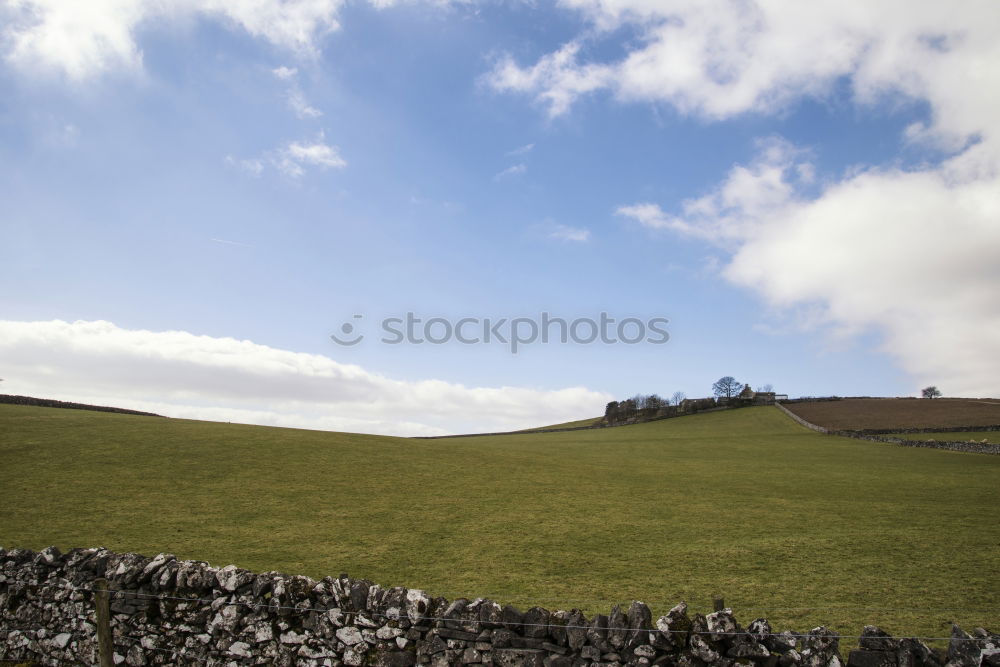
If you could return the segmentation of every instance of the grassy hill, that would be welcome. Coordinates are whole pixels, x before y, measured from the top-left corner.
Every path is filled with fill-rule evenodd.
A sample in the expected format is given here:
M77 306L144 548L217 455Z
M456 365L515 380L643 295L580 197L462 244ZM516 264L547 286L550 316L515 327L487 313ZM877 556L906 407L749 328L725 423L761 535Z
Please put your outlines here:
M947 398L930 400L908 398L900 399L876 398L792 403L784 404L788 409L800 417L814 424L833 429L862 429L929 428L965 426L991 426L1000 424L1000 402L996 399L971 399Z
M524 430L552 429L563 428L573 428L589 426L593 425L602 419L602 417L591 417L589 418L547 425Z
M506 603L607 612L612 603L641 598L659 614L682 598L706 612L713 594L723 594L743 622L765 615L781 627L804 630L825 622L845 633L856 633L863 623L877 623L894 633L945 637L947 622L997 627L1000 524L993 519L1000 499L1000 457L908 448L819 435L799 426L773 407L749 408L610 429L433 440L422 440L236 425L0 404L0 461L3 467L0 542L5 547L94 546L152 554L162 551L222 564L321 576L346 572L387 585L404 585L447 596L487 596Z

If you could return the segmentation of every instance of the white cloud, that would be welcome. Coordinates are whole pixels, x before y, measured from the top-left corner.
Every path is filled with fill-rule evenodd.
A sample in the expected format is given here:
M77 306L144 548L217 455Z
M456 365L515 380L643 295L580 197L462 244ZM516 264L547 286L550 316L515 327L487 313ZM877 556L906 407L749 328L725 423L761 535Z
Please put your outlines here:
M533 67L521 68L508 56L503 56L485 80L498 91L523 92L534 93L539 101L548 105L550 115L555 116L565 113L576 99L582 95L610 86L614 76L612 68L602 65L582 65L577 62L577 55L581 45L576 42L570 42L554 53L543 56Z
M668 215L656 204L647 202L619 207L615 213L634 219L649 229L666 229L706 239L722 244L745 239L777 206L784 204L796 196L796 188L811 183L814 178L812 164L796 160L807 154L781 139L772 137L758 142L758 156L751 164L734 166L725 182L709 194L682 202L682 215Z
M260 158L238 159L228 155L225 159L226 163L256 177L262 174L267 165L292 178L302 177L310 166L322 169L340 169L346 167L347 163L340 154L338 147L326 143L324 134L320 133L317 139L311 142L292 141L278 149L266 152Z
M517 156L526 154L532 151L535 145L534 143L528 143L512 150L506 153L507 156Z
M242 31L303 58L318 56L323 37L340 28L338 17L345 0L0 0L0 41L6 60L17 68L33 75L42 72L57 72L78 83L113 71L125 70L140 71L143 64L142 48L137 40L137 33L169 23L193 19L208 19ZM428 4L441 7L451 4L465 4L468 0L422 0ZM291 78L296 69L283 66L271 71L279 78ZM369 4L381 9L398 4L395 0L369 0Z
M589 242L591 234L590 230L571 227L561 224L557 224L553 230L549 234L550 238L566 241L579 242Z
M527 169L527 165L523 163L518 163L520 164L513 165L499 172L494 176L494 180L498 181L525 173Z
M292 176L298 176L304 173L304 166L317 166L324 169L329 168L344 168L347 163L339 154L337 147L326 144L321 134L319 139L311 143L291 142L279 152L276 163L279 169Z
M1000 396L1000 303L995 296L1000 277L1000 171L984 179L964 167L970 157L964 153L929 171L866 168L829 185L813 198L803 196L801 174L810 172L803 153L787 150L774 153L765 148L753 165L733 167L725 180L703 197L683 203L680 215L670 215L648 202L618 209L650 228L663 228L713 241L732 253L720 270L727 280L755 289L776 307L802 309L815 326L828 326L841 335L874 329L882 333L884 350L914 377L914 388L935 383L951 395Z
M124 329L104 321L0 322L0 353L5 369L5 392L147 410L168 416L323 429L406 435L516 429L598 414L611 396L579 387L550 391L513 387L471 387L435 380L409 382L394 380L324 356L282 350L243 340L194 335L183 331L156 332Z
M283 81L287 81L291 84L286 95L289 108L291 108L298 118L303 119L319 117L323 115L322 111L310 105L306 99L304 94L295 81L298 73L297 68L290 68L285 66L281 66L270 70L275 77Z
M79 81L118 69L137 70L142 68L142 51L136 40L137 30L158 24L190 17L203 17L218 20L301 56L311 56L317 53L319 40L326 34L339 28L337 15L345 0L174 0L167 2L156 0L89 0L82 2L59 0L5 0L8 18L2 39L8 46L6 59L18 68L30 71L39 69L61 72L70 79Z
M935 131L952 130L964 137L987 116L989 106L945 103L972 93L982 101L995 100L1000 93L993 85L1000 48L996 35L1000 29L1000 11L992 0L973 0L957 5L945 3L915 3L905 0L845 4L836 0L802 3L795 0L564 0L562 5L576 9L593 26L586 39L597 41L626 24L640 35L620 59L609 61L583 59L584 38L577 39L523 67L503 55L486 78L496 90L527 93L548 106L551 115L565 113L580 96L607 89L620 99L665 102L684 112L719 119L750 111L770 113L804 96L825 97L842 78L848 81L857 100L867 104L898 93L939 102Z
M280 66L271 70L275 77L282 80L294 79L298 72L297 68L292 68L285 66Z

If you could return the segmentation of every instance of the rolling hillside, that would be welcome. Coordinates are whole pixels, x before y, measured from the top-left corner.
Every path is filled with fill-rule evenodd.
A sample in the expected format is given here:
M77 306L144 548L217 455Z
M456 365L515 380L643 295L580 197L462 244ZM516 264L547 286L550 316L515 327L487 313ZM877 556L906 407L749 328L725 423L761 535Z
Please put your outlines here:
M321 576L346 572L384 584L424 588L435 595L489 597L507 603L607 612L611 604L641 598L659 614L683 598L702 611L710 609L712 594L722 594L741 619L767 615L777 626L803 630L825 623L849 634L872 622L896 634L943 636L953 618L967 627L997 625L1000 524L991 519L1000 500L1000 457L896 447L814 434L771 407L750 408L611 429L434 440L420 440L179 420L3 404L0 408L0 460L4 470L0 516L0 546L98 546L151 554L163 551L216 563Z
M1000 402L996 399L893 399L889 398L865 399L848 398L843 400L788 403L784 406L805 420L817 425L833 429L875 429L940 428L967 426L989 426L1000 425Z

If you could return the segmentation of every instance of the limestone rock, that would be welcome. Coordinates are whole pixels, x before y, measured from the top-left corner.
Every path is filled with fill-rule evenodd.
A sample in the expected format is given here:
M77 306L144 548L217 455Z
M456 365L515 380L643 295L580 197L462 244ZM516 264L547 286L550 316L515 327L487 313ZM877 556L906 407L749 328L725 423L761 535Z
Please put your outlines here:
M613 648L618 649L623 647L627 636L626 629L626 618L617 604L612 609L610 616L608 618L608 631L607 638L608 642Z
M229 565L215 572L216 578L220 586L225 590L229 592L234 592L238 589L250 583L253 577L250 571L239 568L234 565Z
M610 646L607 641L608 631L608 617L601 614L596 614L592 620L586 632L587 636L587 641L601 653L609 652Z
M737 634L738 628L731 608L726 609L708 614L705 618L708 630L710 634L710 639L715 642L728 642Z
M406 613L409 620L413 623L418 623L426 616L431 604L431 599L423 590L415 589L408 589L406 596Z
M633 601L630 606L627 617L630 630L626 640L626 648L630 651L639 645L648 644L649 640L649 632L652 628L652 616L651 612L646 604L640 601Z
M586 644L588 636L588 629L586 619L581 611L577 610L572 610L566 620L566 631L567 643L571 651L578 651Z
M802 663L808 667L840 667L842 663L839 654L839 634L823 626L812 629L803 640L803 649L801 653Z
M251 648L246 642L238 641L231 644L228 649L228 653L235 656L247 658L251 657Z
M360 631L355 627L351 626L347 626L337 630L335 634L338 640L339 640L348 646L354 646L363 643L363 637Z
M550 612L542 607L533 607L524 614L523 636L530 638L543 638L548 636L548 627L550 619Z
M678 649L687 645L687 638L692 624L687 615L687 604L682 601L668 612L665 616L661 616L655 623L660 636L655 640L659 647L667 650Z
M510 605L503 606L501 614L501 621L506 629L512 631L520 633L523 625L523 614L516 608Z
M982 660L982 650L976 641L968 634L963 631L957 624L953 624L948 650L946 667L978 667Z
M859 641L859 646L863 649L874 651L895 651L899 643L889 634L880 629L879 627L871 625L865 625L861 633Z

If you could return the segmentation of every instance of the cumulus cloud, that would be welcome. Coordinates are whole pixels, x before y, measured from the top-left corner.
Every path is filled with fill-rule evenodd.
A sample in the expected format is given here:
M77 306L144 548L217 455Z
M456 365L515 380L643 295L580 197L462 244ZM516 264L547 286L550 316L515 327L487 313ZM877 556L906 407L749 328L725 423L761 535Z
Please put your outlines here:
M723 244L745 240L752 232L752 228L767 220L774 210L794 199L801 188L812 183L814 170L811 164L797 159L808 154L780 138L774 137L758 141L758 155L750 165L735 165L724 182L713 191L701 197L685 200L682 204L682 214L671 215L663 211L658 204L646 202L619 207L615 213L635 220L649 229L665 229Z
M581 96L605 89L621 99L665 102L684 112L711 118L724 118L750 111L769 113L805 96L824 97L842 80L847 79L857 100L864 103L877 101L888 93L935 99L952 97L979 80L979 96L994 99L1000 94L985 84L994 75L987 63L996 62L1000 13L990 0L971 1L958 7L937 3L914 3L903 0L853 4L849 7L835 0L801 3L791 0L680 0L650 2L646 0L564 0L563 5L576 9L591 24L590 37L573 40L529 65L519 65L509 56L501 56L486 79L496 90L526 93L547 105L552 115L564 114ZM587 39L597 41L621 26L631 26L640 36L622 58L610 61L588 60L581 56ZM962 137L986 112L969 106L959 113L952 108L951 120L963 126Z
M734 165L727 178L703 197L684 202L678 215L667 214L657 204L643 203L622 207L617 211L650 228L661 228L708 240L732 251L721 270L723 276L735 284L754 288L776 307L804 310L812 326L830 326L842 334L874 329L882 333L884 350L915 378L914 387L936 383L950 395L993 396L1000 394L1000 302L995 295L1000 276L1000 177L969 177L964 164L968 156L961 154L934 170L864 169L830 184L814 197L804 197L801 175L812 171L802 152L765 150L751 166Z
M161 0L0 0L0 45L8 62L27 73L57 72L74 81L83 81L112 71L123 70L140 71L143 64L143 54L136 33L167 23L193 19L212 20L270 43L299 57L310 58L318 55L323 37L340 28L339 14L347 0ZM382 10L397 4L397 0L368 0L372 6ZM294 68L280 67L271 71L281 79L294 74ZM433 6L446 6L454 2L463 4L468 0L423 0Z
M522 428L599 413L611 396L579 387L550 391L513 387L470 387L438 380L406 381L395 380L325 356L283 350L243 340L195 335L184 331L156 332L124 329L105 321L43 322L0 321L0 358L4 360L6 392L140 409L176 417L401 435L420 435Z
M136 40L137 30L162 22L192 17L209 18L240 29L255 37L302 56L315 55L322 36L338 28L337 15L345 0L175 0L166 3L158 0L88 0L84 2L67 2L63 0L5 0L7 19L2 41L8 45L6 59L17 67L26 70L44 69L63 73L72 80L82 80L116 69L139 70L142 65L142 51Z

